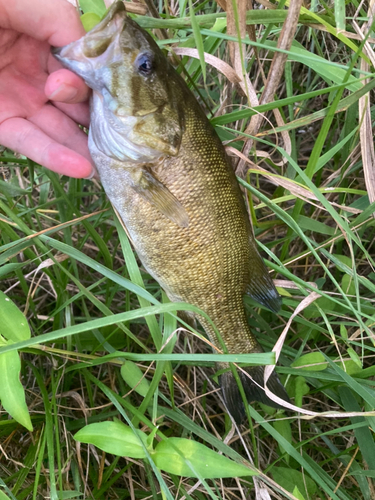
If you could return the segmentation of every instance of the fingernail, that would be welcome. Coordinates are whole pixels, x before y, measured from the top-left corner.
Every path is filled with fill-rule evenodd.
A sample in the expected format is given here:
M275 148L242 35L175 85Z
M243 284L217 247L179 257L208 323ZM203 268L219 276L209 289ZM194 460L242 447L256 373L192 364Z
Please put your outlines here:
M72 100L77 96L78 90L74 87L70 85L63 83L50 95L49 94L49 99L61 102L68 102Z
M96 176L97 173L95 169L93 169L89 176L88 176L84 178L89 180Z

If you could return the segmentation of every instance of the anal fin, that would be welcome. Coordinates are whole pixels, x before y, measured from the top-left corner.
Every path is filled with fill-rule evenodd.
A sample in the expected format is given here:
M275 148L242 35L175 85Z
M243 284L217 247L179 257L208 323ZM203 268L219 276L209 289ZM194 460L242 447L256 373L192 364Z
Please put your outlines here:
M251 264L251 270L250 279L245 291L247 295L257 302L274 312L277 313L280 309L282 302L281 298L277 291L272 279L269 274L267 268L259 254L257 254L256 259L252 259Z

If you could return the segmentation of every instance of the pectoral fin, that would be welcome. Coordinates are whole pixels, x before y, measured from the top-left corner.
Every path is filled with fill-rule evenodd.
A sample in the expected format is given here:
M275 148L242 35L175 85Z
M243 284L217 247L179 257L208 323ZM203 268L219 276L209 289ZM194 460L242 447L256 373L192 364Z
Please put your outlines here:
M132 186L137 193L154 206L164 215L173 222L182 227L188 227L189 221L187 212L182 205L172 193L147 170L143 168Z
M251 260L250 280L246 289L246 294L259 303L276 313L278 312L281 306L281 298L276 289L274 284L262 259L259 254L256 254L255 258Z

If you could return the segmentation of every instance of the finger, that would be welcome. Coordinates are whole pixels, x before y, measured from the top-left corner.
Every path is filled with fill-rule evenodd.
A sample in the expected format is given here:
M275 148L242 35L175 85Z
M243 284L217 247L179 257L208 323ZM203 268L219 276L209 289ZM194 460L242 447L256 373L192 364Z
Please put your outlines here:
M79 154L90 160L90 156L88 148L88 138L87 134L83 132L73 120L60 110L50 104L46 104L29 118L29 121L35 125L43 132L53 140L68 148L73 150Z
M75 105L56 102L55 101L54 106L72 119L74 122L84 126L84 127L88 128L90 123L90 119L89 102L73 104Z
M24 155L55 172L77 178L89 178L93 176L95 171L89 160L83 156L68 148L56 142L41 130L34 124L22 118L12 118L3 122L0 126L0 142L3 146L7 147Z
M90 94L91 90L87 88L81 79L76 74L75 76L78 80L78 85L84 85L85 91L79 90L75 100L78 98L79 100L83 99L83 102L78 102L73 106L54 100L54 105L70 117L76 122L87 127L89 126L89 103L84 100L86 93ZM62 71L61 67L61 63L56 60L51 53L48 63L48 71L51 75L47 78L46 88L48 92L56 90L56 89L52 80L50 85L49 81L50 78L55 78L52 74L54 72ZM68 80L68 84L76 85L77 84L69 80L74 73L69 72L69 70L63 69L70 75L67 75ZM66 73L62 76L65 78Z
M13 0L10 2L6 0L0 0L0 26L7 29L13 29L19 32L27 34L36 39L48 41L51 45L58 46L62 46L76 40L85 34L84 30L75 7L65 0L32 0Z
M45 93L49 100L68 103L74 103L83 102L87 100L89 96L89 89L80 77L79 77L67 69L61 69L49 75L45 85Z

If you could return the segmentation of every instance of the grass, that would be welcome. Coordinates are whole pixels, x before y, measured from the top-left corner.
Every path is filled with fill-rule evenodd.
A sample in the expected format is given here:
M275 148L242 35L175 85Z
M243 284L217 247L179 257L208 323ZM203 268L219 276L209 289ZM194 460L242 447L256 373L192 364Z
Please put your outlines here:
M173 304L139 264L122 228L116 219L99 183L61 177L6 149L0 158L0 287L25 315L33 336L23 335L0 349L1 354L19 352L22 359L21 379L34 432L28 431L2 409L0 416L0 499L79 498L182 498L199 499L274 498L366 500L374 499L375 453L374 327L375 275L374 266L375 208L371 176L375 167L364 153L372 143L373 104L371 91L375 86L370 42L361 42L357 26L372 43L373 30L366 30L367 6L339 0L302 7L291 48L276 50L288 11L282 2L241 15L242 2L234 10L227 1L228 18L215 2L194 3L194 16L186 3L158 2L159 19L138 16L140 25L168 35L160 42L164 47L197 48L196 59L180 55L191 86L204 107L209 108L211 119L232 157L247 143L252 163L243 168L241 182L247 193L255 234L283 297L283 308L277 316L246 299L250 325L267 353L283 332L286 340L279 350L278 372L299 412L277 412L256 404L249 408L251 420L236 430L224 411L215 381L214 356L202 336L176 317L179 310L195 309L185 304ZM155 431L158 441L173 437L190 438L256 470L255 477L222 479L186 478L157 469L152 460L117 457L74 440L73 435L86 425L116 418L148 434ZM245 92L202 58L205 51L234 67ZM273 57L282 62L282 74L267 103L261 100L265 77L270 76ZM146 382L140 395L138 369L134 368L135 380L120 375L122 363L135 362ZM248 23L241 54L236 43L244 19ZM249 106L246 73L259 101ZM265 117L258 129L248 129L251 118L260 114ZM257 361L273 364L272 353ZM233 60L229 54L229 44L233 44Z

